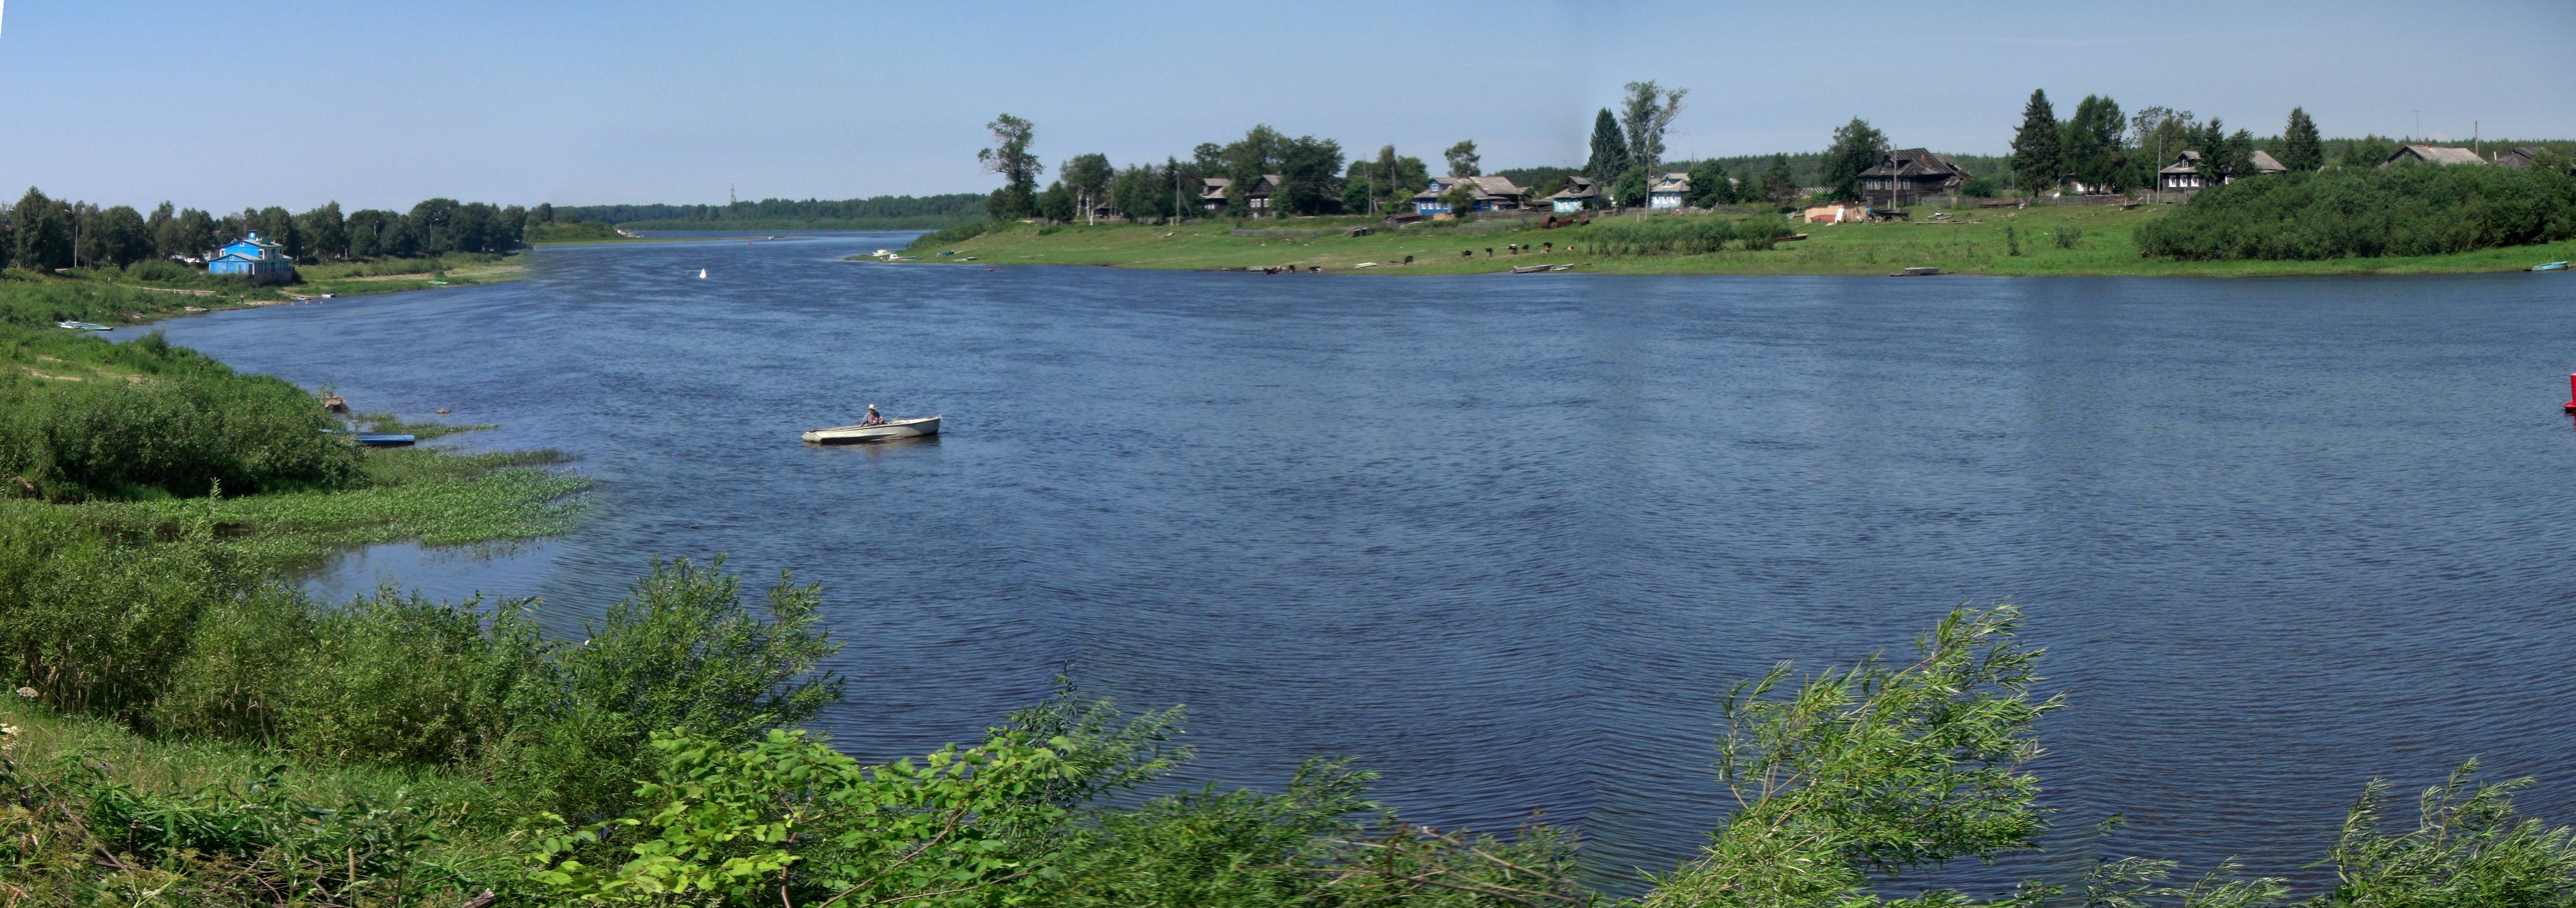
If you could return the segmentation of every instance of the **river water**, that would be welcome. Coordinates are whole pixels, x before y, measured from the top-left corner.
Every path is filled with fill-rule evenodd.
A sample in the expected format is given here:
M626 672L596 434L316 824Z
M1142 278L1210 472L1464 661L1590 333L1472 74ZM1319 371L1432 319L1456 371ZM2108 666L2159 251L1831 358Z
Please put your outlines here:
M2124 279L1279 276L840 262L901 236L843 235L792 240L543 248L527 282L223 313L168 323L170 337L245 369L339 389L359 408L503 425L455 445L563 448L599 483L581 529L516 556L485 559L395 545L349 555L311 580L335 599L389 580L441 595L539 595L563 632L611 602L653 556L722 553L757 586L785 568L824 587L850 696L824 723L846 750L881 758L972 738L1006 710L1042 696L1059 669L1132 705L1188 704L1201 757L1187 779L1275 787L1308 754L1353 754L1386 774L1378 793L1420 823L1508 830L1535 810L1582 827L1598 875L1670 866L1724 816L1709 765L1719 694L1785 658L1810 667L1903 645L1957 602L2012 597L2069 708L2043 725L2045 804L2058 811L2049 854L1932 875L1979 884L2069 869L2099 853L2181 857L2190 873L2228 855L2305 881L2363 781L2387 775L2405 794L2474 755L2498 776L2539 776L2520 804L2563 823L2576 815L2576 523L2576 429L2557 409L2576 336L2575 280L2553 275L2292 279ZM800 429L850 422L872 401L894 416L945 414L937 441L828 450L798 443ZM2104 841L2083 832L2112 811L2130 824Z

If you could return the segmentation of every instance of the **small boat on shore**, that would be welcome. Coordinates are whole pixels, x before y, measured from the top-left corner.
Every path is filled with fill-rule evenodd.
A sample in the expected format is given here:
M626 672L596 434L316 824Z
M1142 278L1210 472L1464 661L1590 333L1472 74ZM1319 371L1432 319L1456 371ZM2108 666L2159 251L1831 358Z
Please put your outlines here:
M354 434L355 441L362 446L373 447L397 447L412 446L417 442L414 434L392 433L360 432Z
M2526 270L2536 272L2557 271L2566 270L2569 266L2568 261L2554 261L2533 266Z
M114 329L110 326L80 321L57 321L57 327L65 329L84 331L109 331Z
M801 434L804 442L825 445L870 442L935 435L939 430L941 415L921 418L891 420L875 425L852 425L811 430Z
M1900 272L1891 274L1891 276L1935 276L1941 273L1939 267L1926 266L1907 267Z

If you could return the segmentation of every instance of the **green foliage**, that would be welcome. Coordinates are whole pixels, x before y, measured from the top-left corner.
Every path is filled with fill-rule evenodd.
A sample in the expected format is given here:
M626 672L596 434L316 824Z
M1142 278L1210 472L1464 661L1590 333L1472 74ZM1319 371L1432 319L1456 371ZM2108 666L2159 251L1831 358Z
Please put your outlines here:
M2547 827L2538 819L2516 818L2510 794L2530 783L2528 779L2491 784L2473 784L2477 763L2473 760L2460 767L2444 784L2426 789L2419 798L2417 828L2403 832L2384 831L2382 814L2389 787L2382 781L2371 781L2350 813L2327 861L2336 868L2337 886L2311 903L2320 908L2362 908L2368 906L2539 908L2576 904L2576 829Z
M2007 603L1983 611L1956 609L1916 645L1918 659L1898 666L1873 655L1846 669L1826 669L1783 697L1792 670L1786 665L1729 691L1724 708L1727 737L1720 742L1719 777L1742 806L1698 858L1659 878L1646 906L1703 905L1788 906L1876 904L1868 874L2031 848L2043 824L2034 806L2038 779L2020 769L2040 752L2031 730L2039 717L2064 705L2056 698L2033 700L2037 652L2012 639L2019 611Z
M2052 234L2052 245L2059 249L2074 249L2080 245L2084 236L2083 228L2078 224L2068 222L2060 225Z
M1604 219L1580 230L1576 237L1594 254L1606 256L1689 255L1717 252L1739 236L1733 221L1719 216L1696 216L1692 217L1625 217Z
M380 800L361 795L338 801L318 801L293 791L284 780L284 766L270 766L244 783L138 784L120 778L122 767L66 753L47 766L11 753L18 727L0 724L0 790L15 795L0 813L0 899L11 905L432 905L461 903L474 888L469 878L504 875L505 863L452 853L439 829L452 825L453 816L399 788Z
M1058 168L1063 188L1072 195L1076 213L1086 222L1092 221L1092 208L1108 200L1112 182L1116 179L1117 173L1104 154L1091 153L1074 156Z
M683 733L655 734L650 746L662 755L656 777L636 792L653 813L612 822L606 837L549 814L538 832L531 877L563 897L601 904L688 904L713 895L733 904L761 903L878 905L900 900L923 906L1021 904L1048 856L1015 853L1009 830L1055 825L1064 811L1026 796L1062 773L1061 740L1038 746L1013 733L998 733L976 748L945 748L924 758L866 767L799 732L775 730L747 746ZM593 866L578 855L593 842L622 846L633 858L613 866ZM640 841L626 846L620 829L638 830Z
M1036 179L1045 168L1028 148L1033 141L1033 125L1030 121L1004 113L986 125L997 146L978 151L977 159L982 168L1003 178L1005 185L995 190L989 201L988 214L995 221L1016 220L1036 215L1037 197Z
M818 588L795 585L783 574L768 596L761 616L744 607L737 578L722 571L721 557L703 566L685 559L660 562L599 620L585 622L585 641L552 653L542 699L522 699L513 707L544 718L524 730L513 730L508 773L529 783L559 813L579 817L615 812L630 801L631 780L650 775L652 734L674 730L727 742L748 740L767 728L801 723L838 698L842 684L819 667L838 648L820 624Z
M2282 135L2283 151L2278 160L2291 172L2307 172L2321 169L2325 160L2319 132L2313 120L2300 108L2293 107Z
M2035 192L2057 184L2066 170L2061 127L2054 115L2052 105L2043 90L2034 90L2025 107L2024 120L2016 132L2012 144L2012 168L2017 184L2027 192Z
M1772 249L1781 241L1796 234L1795 225L1784 217L1757 217L1738 222L1734 227L1743 247L1748 251L1762 251Z
M1993 198L2002 188L1999 181L1993 177L1980 175L1966 180L1961 188L1962 195L1973 198Z
M130 370L142 380L51 380L0 372L0 475L22 476L49 499L70 500L168 495L203 496L218 485L238 493L344 485L358 474L358 453L347 441L322 433L334 424L315 399L287 382L264 376L241 376L190 351L168 345L157 332L132 344L81 351L90 359Z
M907 249L923 249L946 246L976 237L997 229L1000 222L988 220L975 220L944 228L915 238Z
M1623 88L1624 94L1619 119L1623 129L1628 165L1652 173L1661 162L1665 151L1665 136L1682 109L1688 90L1679 88L1666 90L1651 80L1627 83Z
M1760 199L1776 206L1787 206L1795 200L1797 187L1792 177L1786 155L1775 155L1770 166L1764 173L1761 183Z
M1600 184L1606 185L1628 170L1631 164L1628 148L1616 118L1608 108L1602 108L1596 118L1590 142L1590 153L1582 172L1592 177Z
M2348 168L2247 179L2208 189L2166 218L2140 226L2134 236L2143 256L2185 259L2246 259L2313 260L2352 257L2431 255L2561 240L2576 236L2576 179L2560 173L2488 167L2417 167L2380 170Z
M841 200L769 199L714 205L633 204L562 207L538 206L558 221L596 222L639 229L672 230L756 229L761 230L922 230L939 229L988 218L987 196L978 192L918 196L881 196Z
M1075 196L1059 181L1051 183L1047 189L1038 196L1036 213L1039 217L1060 223L1073 220L1077 215L1077 204Z
M2123 139L2126 123L2119 105L2108 97L2087 95L2079 104L2074 114L2061 125L2061 142L2064 167L2078 180L2113 193L2135 187L2137 179L2130 164ZM2055 185L2053 177L2048 183L2039 185Z
M1646 171L1642 167L1632 166L1607 186L1607 191L1614 204L1629 207L1645 205L1650 187Z
M1688 171L1689 191L1684 201L1690 207L1707 208L1737 201L1735 187L1723 165L1712 159L1698 162Z
M1445 150L1443 155L1447 168L1447 175L1453 177L1469 177L1481 175L1480 158L1473 140L1462 140Z
M603 221L583 221L564 223L532 223L524 231L525 239L531 243L552 243L615 240L622 237L614 223Z
M1838 201L1857 201L1860 197L1861 173L1879 164L1888 154L1889 144L1885 135L1857 116L1834 131L1832 143L1826 153L1825 192L1828 199Z

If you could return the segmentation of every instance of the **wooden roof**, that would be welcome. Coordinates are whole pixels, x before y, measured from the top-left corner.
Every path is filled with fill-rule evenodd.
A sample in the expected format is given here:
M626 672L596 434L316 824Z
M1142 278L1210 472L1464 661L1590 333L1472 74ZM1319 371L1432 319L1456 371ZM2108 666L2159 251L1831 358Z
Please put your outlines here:
M1930 176L1967 178L1971 173L1947 156L1930 152L1923 148L1893 150L1888 153L1878 165L1862 172L1861 176L1925 177Z

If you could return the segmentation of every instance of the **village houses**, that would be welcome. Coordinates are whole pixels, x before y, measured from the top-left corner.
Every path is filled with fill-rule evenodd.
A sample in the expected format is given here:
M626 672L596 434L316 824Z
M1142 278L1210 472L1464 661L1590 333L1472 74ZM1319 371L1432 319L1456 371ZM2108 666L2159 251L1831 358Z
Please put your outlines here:
M1667 172L1648 191L1648 206L1650 210L1667 210L1678 211L1683 207L1690 189L1688 174L1683 172Z
M1445 215L1454 217L1456 213L1443 197L1453 188L1464 186L1473 196L1472 212L1518 210L1525 202L1528 191L1499 176L1475 176L1471 177L1432 177L1424 191L1411 197L1416 213L1435 218Z

